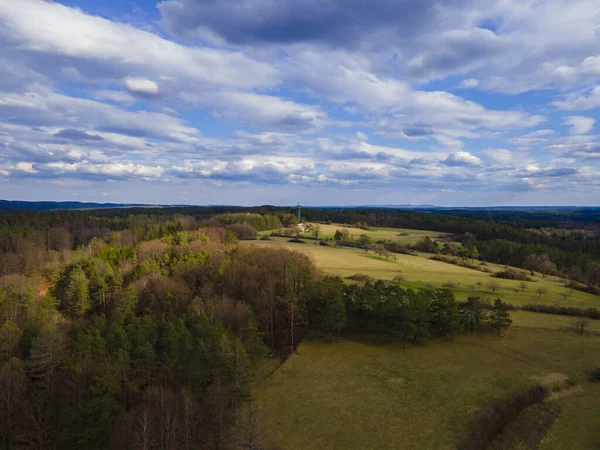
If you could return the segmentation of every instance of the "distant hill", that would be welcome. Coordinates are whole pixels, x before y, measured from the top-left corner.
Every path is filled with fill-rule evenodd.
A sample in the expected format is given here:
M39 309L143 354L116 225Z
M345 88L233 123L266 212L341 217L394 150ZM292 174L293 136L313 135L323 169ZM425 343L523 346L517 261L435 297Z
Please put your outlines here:
M65 202L43 201L38 202L20 201L14 201L0 200L0 213L6 213L27 210L46 211L53 210L76 209L91 209L112 208L135 207L149 206L142 204L128 204L106 203L70 202Z

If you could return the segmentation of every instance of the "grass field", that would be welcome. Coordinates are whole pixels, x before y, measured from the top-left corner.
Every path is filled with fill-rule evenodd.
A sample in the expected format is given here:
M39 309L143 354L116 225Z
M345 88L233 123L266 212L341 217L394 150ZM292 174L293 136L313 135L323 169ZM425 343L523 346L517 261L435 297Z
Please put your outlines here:
M444 284L450 282L456 285L453 289L458 300L463 300L472 295L494 298L499 297L508 303L519 305L538 302L542 304L600 308L600 297L574 290L566 298L562 294L567 292L562 278L534 276L534 281L526 283L527 287L525 291L517 290L520 282L513 280L505 280L493 278L487 273L442 262L428 259L429 254L409 255L395 254L396 260L379 260L372 251L366 254L363 250L345 247L339 248L313 245L315 241L307 240L305 244L289 243L286 238L272 238L272 241L243 241L244 245L271 246L283 246L309 255L318 267L327 273L340 276L344 278L359 273L363 273L377 279L390 280L400 274L405 278L404 286L414 288L421 288L429 285L440 287ZM493 294L488 284L492 280L498 281L500 288ZM503 267L491 264L486 267L493 271L500 271ZM539 287L548 290L540 298L535 292Z
M319 224L320 228L320 232L319 237L323 239L333 239L336 231L346 229L349 231L351 238L356 239L363 234L368 235L374 242L382 240L388 241L401 242L407 244L412 244L426 236L433 238L431 239L446 237L447 233L436 232L424 230L403 229L395 228L375 228L368 230L364 230L340 224ZM310 237L314 236L312 233L308 232L303 235Z
M466 423L479 406L493 399L502 398L533 385L536 377L554 373L567 374L577 385L551 401L563 409L540 445L540 449L600 449L600 386L587 383L585 371L600 365L600 321L590 321L589 331L581 335L573 330L573 318L525 311L511 311L513 325L502 339L493 335L460 335L453 343L436 339L422 346L376 345L366 341L350 340L331 345L305 341L291 358L258 385L255 394L267 420L268 440L275 448L299 450L326 449L453 449L465 430ZM521 282L492 278L489 273L431 260L427 254L395 255L396 260L385 260L359 249L320 246L307 239L305 244L290 243L283 237L269 241L246 241L243 245L282 246L307 254L324 272L344 278L361 272L377 279L392 280L400 273L404 278L402 285L413 288L439 287L451 281L457 298L461 300L471 295L502 299L513 304L536 303L600 308L600 297L576 291L567 296L564 279L536 276L524 290L516 289ZM423 231L382 229L374 239L416 239L437 234ZM490 280L498 281L500 288L493 294L489 285ZM323 226L323 233L334 233L339 226ZM488 263L487 268L493 272L503 270L501 266ZM535 291L539 288L548 290L539 299Z
M574 318L567 316L539 313L519 310L509 312L513 321L513 326L520 326L538 329L574 330ZM591 332L600 333L600 320L590 320L587 330ZM598 344L600 349L600 341Z
M465 430L465 425L478 406L495 398L501 398L533 385L533 377L554 373L566 374L577 384L576 388L553 401L564 409L542 443L543 449L595 449L600 442L600 386L589 384L585 378L585 371L600 364L600 337L590 333L584 335L558 330L512 327L503 338L493 335L461 335L452 342L437 340L422 346L410 346L404 351L400 345L381 346L359 341L344 341L340 344L303 343L284 365L257 387L256 396L267 418L268 440L278 448L304 450L331 448L352 449L453 449Z

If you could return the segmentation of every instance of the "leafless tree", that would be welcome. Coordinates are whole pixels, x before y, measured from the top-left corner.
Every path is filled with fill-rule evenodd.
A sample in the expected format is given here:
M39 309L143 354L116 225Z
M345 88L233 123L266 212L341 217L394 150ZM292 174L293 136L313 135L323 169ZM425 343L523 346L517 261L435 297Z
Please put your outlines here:
M494 293L502 286L498 280L492 279L488 281L488 286L493 294Z
M576 328L579 332L583 334L585 330L589 327L590 323L590 319L586 317L578 317L574 319L573 324L574 328Z

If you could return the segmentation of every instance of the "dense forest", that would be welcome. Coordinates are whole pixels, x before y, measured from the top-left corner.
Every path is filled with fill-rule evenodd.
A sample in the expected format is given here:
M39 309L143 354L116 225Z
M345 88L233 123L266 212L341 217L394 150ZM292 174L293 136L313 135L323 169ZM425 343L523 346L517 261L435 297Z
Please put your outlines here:
M409 290L396 283L347 284L343 280L320 273L306 255L281 248L262 248L237 245L252 230L296 225L292 210L255 210L250 214L227 210L202 210L197 214L182 215L180 210L131 209L8 214L0 217L0 447L7 449L47 449L80 448L143 449L266 448L259 444L262 419L252 400L252 387L267 359L282 360L305 338L336 342L342 332L364 334L381 343L397 342L415 346L429 339L452 339L456 333L490 330L499 334L511 324L507 306L498 298L493 304L476 297L459 304L449 289Z

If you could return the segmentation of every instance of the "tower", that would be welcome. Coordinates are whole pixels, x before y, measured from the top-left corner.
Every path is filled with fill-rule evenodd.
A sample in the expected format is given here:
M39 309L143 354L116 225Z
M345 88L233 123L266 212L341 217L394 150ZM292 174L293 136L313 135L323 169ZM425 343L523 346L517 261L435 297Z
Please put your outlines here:
M298 223L301 223L301 207L299 203L298 202L297 209L297 217Z

